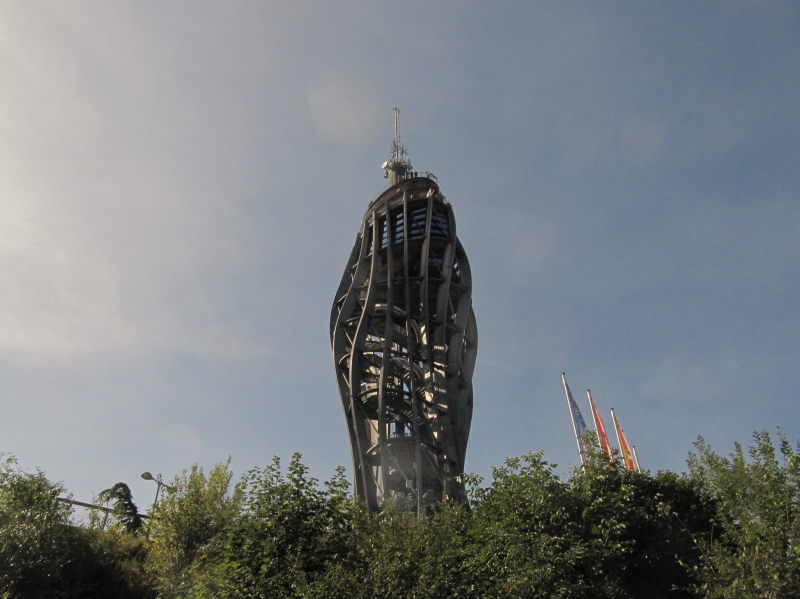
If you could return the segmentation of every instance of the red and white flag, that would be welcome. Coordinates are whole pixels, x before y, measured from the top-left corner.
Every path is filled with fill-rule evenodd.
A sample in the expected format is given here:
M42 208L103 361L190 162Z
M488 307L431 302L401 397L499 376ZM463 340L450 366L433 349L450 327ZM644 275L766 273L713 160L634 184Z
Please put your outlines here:
M562 373L562 380L574 433L579 453L581 464L585 464L587 449L583 440L583 436L586 430L586 424L568 386L565 373Z

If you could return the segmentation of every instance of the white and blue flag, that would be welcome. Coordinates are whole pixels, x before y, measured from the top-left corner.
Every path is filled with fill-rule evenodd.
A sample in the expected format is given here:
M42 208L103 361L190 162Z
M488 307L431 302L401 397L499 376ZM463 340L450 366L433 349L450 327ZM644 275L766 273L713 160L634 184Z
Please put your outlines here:
M562 381L566 396L572 424L581 461L581 464L585 464L587 449L584 443L583 438L587 428L584 420L578 406L574 400L567 383L565 373L562 373Z

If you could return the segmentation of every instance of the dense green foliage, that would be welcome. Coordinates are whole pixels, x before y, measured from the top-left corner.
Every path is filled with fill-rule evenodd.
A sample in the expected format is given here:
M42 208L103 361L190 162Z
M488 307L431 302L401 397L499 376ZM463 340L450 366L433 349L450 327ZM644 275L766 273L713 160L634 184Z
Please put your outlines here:
M715 513L715 529L704 541L702 588L708 597L724 599L767 598L800 598L800 455L782 434L779 438L778 450L767 432L756 432L754 442L747 452L737 443L733 454L725 458L714 453L701 438L696 445L699 452L689 458L690 472L718 507Z
M207 556L210 546L230 530L241 509L242 502L241 485L232 488L232 474L229 461L217 465L207 474L196 465L176 477L166 495L158 505L147 527L149 542L148 567L163 597L184 597L205 571L208 561Z
M708 528L710 516L702 496L689 480L667 472L653 476L620 470L600 454L594 454L585 467L565 483L557 478L538 452L524 458L507 460L505 467L495 469L493 486L473 493L476 542L481 549L477 566L484 571L482 578L494 579L484 597L607 597L611 598L644 597L692 597L692 577L685 564L696 562L699 556L692 537Z
M95 597L146 598L155 596L155 589L148 583L144 570L145 547L140 540L128 534L120 534L76 526L70 523L71 506L56 499L64 494L63 487L46 479L42 473L30 474L17 471L13 458L4 458L0 463L0 597L29 599Z
M676 598L791 598L800 596L800 455L782 435L776 447L768 433L758 432L748 450L738 445L729 457L717 455L700 439L686 474L627 472L597 452L567 480L561 480L539 452L512 459L492 471L492 480L469 479L470 508L444 502L422 517L389 505L381 514L370 514L353 503L341 469L325 484L313 478L296 454L283 469L279 460L248 472L236 484L228 461L205 472L196 465L175 478L149 520L139 526L130 492L120 483L103 493L115 506L116 525L77 525L70 520L70 506L57 500L65 490L42 475L19 472L10 458L0 463L0 598L56 597L275 598L421 599L426 598Z

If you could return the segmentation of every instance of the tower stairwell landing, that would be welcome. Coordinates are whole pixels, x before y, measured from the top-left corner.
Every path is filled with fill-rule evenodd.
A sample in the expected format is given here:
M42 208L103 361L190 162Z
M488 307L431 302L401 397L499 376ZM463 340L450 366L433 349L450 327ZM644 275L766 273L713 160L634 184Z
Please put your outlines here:
M383 166L389 185L367 208L331 309L330 332L336 376L350 438L353 460L356 498L375 511L389 502L418 512L445 497L459 502L465 500L462 478L471 420L473 396L471 380L477 352L477 327L471 304L471 275L467 257L458 239L453 211L430 173L421 176L413 171L399 136L399 111L395 108L395 135L391 157Z

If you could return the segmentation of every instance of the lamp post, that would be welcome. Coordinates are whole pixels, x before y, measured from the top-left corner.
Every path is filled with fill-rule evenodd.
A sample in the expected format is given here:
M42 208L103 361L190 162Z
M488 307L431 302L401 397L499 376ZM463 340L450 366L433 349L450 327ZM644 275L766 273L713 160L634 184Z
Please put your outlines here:
M163 483L162 479L161 474L157 474L155 477L149 472L143 472L140 477L145 480L150 480L154 481L157 485L157 489L155 497L151 511L154 511L157 506L160 491L163 486L169 490L174 490L174 487L168 485Z

